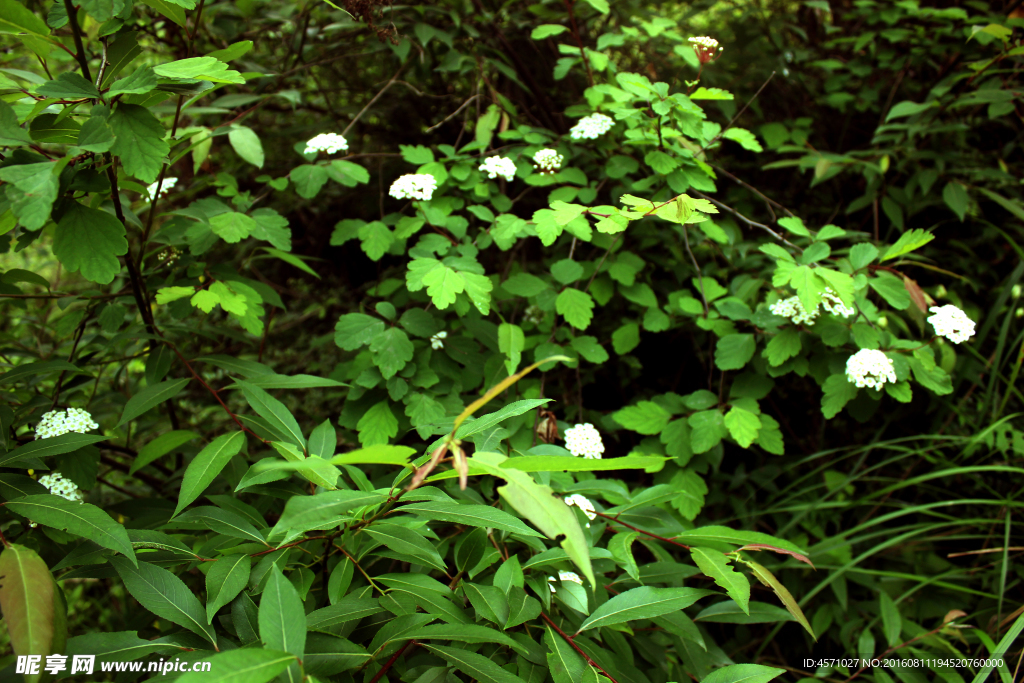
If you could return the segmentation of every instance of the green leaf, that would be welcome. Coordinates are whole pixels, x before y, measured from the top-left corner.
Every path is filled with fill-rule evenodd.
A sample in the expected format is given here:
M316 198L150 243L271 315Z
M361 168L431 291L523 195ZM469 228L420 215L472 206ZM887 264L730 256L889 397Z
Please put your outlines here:
M403 159L407 162L418 166L429 163L434 162L435 158L433 153L429 148L422 145L410 146L412 145L399 145L399 149Z
M204 448L192 461L188 466L182 480L178 501L173 516L177 516L183 509L198 498L222 471L230 459L239 453L245 442L245 432L238 431L219 436Z
M736 571L729 563L729 559L722 552L711 549L698 547L691 547L690 552L694 561L704 574L712 579L721 587L726 590L728 594L744 611L749 614L750 583L744 575Z
M691 447L693 452L697 454L706 452L718 444L728 434L721 411L716 410L708 410L694 413L688 419L688 423L691 428Z
M348 351L354 350L369 343L384 331L385 325L383 321L372 316L360 313L352 313L341 316L335 328L335 342L341 348Z
M828 419L835 417L843 408L846 404L856 396L858 389L853 383L849 382L842 372L828 377L823 386L823 393L821 401L822 414Z
M250 128L245 126L233 125L230 130L228 137L232 147L241 158L258 168L262 168L265 160L263 148L259 136Z
M608 14L610 11L610 6L608 0L583 0L588 4L596 10L602 14Z
M0 145L11 146L16 146L29 145L34 142L28 132L23 129L18 122L18 118L11 106L5 102L0 101ZM4 1L0 0L0 4Z
M117 257L126 254L128 250L125 228L114 216L104 211L87 207L77 202L71 202L61 218L54 235L53 252L65 267L72 272L79 272L88 280L101 284L109 284L120 271L120 263Z
M286 435L289 440L301 449L305 449L306 443L296 419L284 405L265 391L245 381L238 380L237 383L250 406L279 433Z
M733 664L716 669L702 679L702 683L767 683L782 674L785 670L757 664Z
M379 493L348 490L338 490L321 492L311 496L294 496L288 499L284 509L269 538L279 538L285 536L287 532L302 529L309 529L343 518L344 514L350 510L383 502L386 496Z
M169 78L206 80L217 83L230 83L245 84L245 79L239 72L229 69L228 65L214 57L208 55L201 57L197 57L174 61L154 67L154 71L157 75Z
M45 98L68 99L86 99L99 98L100 94L94 85L78 73L70 71L62 73L55 79L42 84L36 89L36 93Z
M45 37L50 35L50 31L45 22L19 2L15 0L0 0L0 33L20 33L25 32Z
M868 281L870 287L883 297L890 306L897 310L906 310L911 304L911 298L902 280L888 271L875 271Z
M572 348L580 354L580 356L589 362L597 364L602 364L609 360L610 357L608 353L595 337L586 335L573 338L572 343Z
M874 261L879 256L879 251L873 244L867 243L860 243L851 248L849 257L852 266L855 271L863 268Z
M209 218L208 222L213 233L222 238L225 242L236 243L249 236L257 227L255 219L240 212L229 211Z
M494 130L497 126L501 117L501 109L495 104L490 104L485 111L478 119L475 128L475 140L481 149L485 150L490 146L493 136Z
M280 568L274 563L269 570L269 576L261 597L258 618L260 638L266 647L285 652L289 652L297 657L304 656L307 631L305 613L302 601L293 584L285 578Z
M664 464L666 457L658 455L631 455L623 457L591 459L571 456L554 456L521 456L507 460L501 465L502 469L511 469L527 472L569 472L610 471L630 469L642 469L651 472L660 470Z
M911 229L900 236L896 243L887 249L880 261L885 261L902 255L918 249L924 246L933 240L934 236L932 233L922 229Z
M423 647L444 659L453 667L469 676L480 683L525 683L521 678L508 672L493 661L483 655L458 648L447 647L422 643Z
M340 465L389 464L403 466L407 464L410 456L416 452L412 447L380 444L359 449L335 456L329 461L333 464Z
M758 415L734 405L724 417L724 423L731 437L743 448L748 448L756 441L758 433L761 427L761 422Z
M158 83L155 73L150 67L139 67L130 75L114 82L106 93L107 98L125 94L146 94L155 89Z
M151 183L156 180L165 158L169 152L169 144L164 140L166 131L157 118L145 107L134 104L128 104L121 101L108 118L108 124L116 136L116 140L110 151L119 157L126 173L146 183Z
M662 588L642 586L624 592L614 596L597 608L579 627L578 633L594 628L622 624L634 620L650 619L681 610L693 604L702 597L714 595L713 591L694 588Z
M548 625L545 635L545 641L548 647L546 658L552 678L555 683L580 683L583 679L584 672L589 666L578 652L560 636L555 634L553 630Z
M534 40L540 40L566 32L569 30L567 26L552 24L541 24L532 30L530 38Z
M266 541L253 525L239 514L211 506L203 506L187 510L167 524L167 528L193 528L197 525L204 529L208 529L220 534L249 541L254 541L266 546Z
M639 581L640 576L638 567L632 551L632 544L640 534L637 531L616 533L608 543L608 548L616 562L623 566L628 575L635 580Z
M501 283L501 287L506 291L516 296L525 297L530 297L535 296L548 289L549 285L541 279L528 273L519 273L509 278Z
M240 648L211 656L198 661L210 663L210 670L200 672L188 672L175 679L177 683L268 683L276 678L295 661L295 656L289 653L266 649L248 648Z
M24 228L35 231L44 226L49 218L52 205L58 194L58 176L54 173L55 165L51 161L42 163L14 165L0 168L0 180L10 184L6 189L6 197L11 203L10 209Z
M416 558L420 563L445 572L445 563L431 542L411 529L395 524L379 522L365 528L366 533L389 550Z
M58 630L60 626L57 611L61 598L55 594L59 589L51 576L50 569L34 550L18 544L9 544L0 554L0 608L14 653L41 655L45 663L46 655L63 652L62 641L66 635Z
M756 343L753 334L731 334L720 338L717 342L715 354L715 364L721 370L740 370L751 360L756 349Z
M36 458L72 452L91 444L106 440L106 436L70 433L59 436L36 440L25 444L9 452L5 455L0 455L0 463L14 462L28 458Z
M422 277L422 282L427 288L427 294L431 297L434 304L439 309L443 310L455 302L457 295L465 290L465 280L460 273L449 267L437 262L436 266L425 272Z
M311 164L306 164L295 167L291 170L288 177L295 186L295 188L300 197L307 199L315 197L329 178L328 171L322 166Z
M963 222L967 212L969 201L966 189L963 184L953 181L949 181L945 186L942 194L944 202L957 216L961 222ZM886 258L890 258L887 254Z
M671 418L671 414L658 404L650 401L641 401L635 405L623 408L611 415L616 422L626 428L641 434L648 435L659 434L664 430Z
M722 135L723 138L733 140L746 150L756 152L762 152L763 148L753 133L748 130L741 128L733 127L726 130Z
M371 260L378 261L387 251L395 240L394 235L390 228L381 221L372 221L361 227L358 232L358 236L361 241L361 248Z
M801 608L787 588L768 570L756 562L749 560L744 561L752 570L754 575L762 584L771 588L786 608L816 642L816 636Z
M587 328L593 318L594 301L592 297L587 293L575 288L567 288L558 295L555 303L556 311L565 318L568 323L576 329L583 330Z
M90 504L71 501L52 494L26 496L6 503L7 509L40 524L65 531L77 536L88 539L101 546L123 554L134 564L136 560L126 529L100 508Z
M470 459L471 464L480 465L493 475L506 480L507 484L498 488L498 494L522 516L528 520L549 538L553 539L564 536L560 544L592 586L596 585L586 539L574 512L559 499L554 497L552 489L548 486L539 484L527 473L501 467L509 459L499 454L477 452Z
M106 152L112 147L116 139L112 130L108 124L105 116L94 115L84 123L78 134L77 145L85 150L96 153Z
M356 428L358 432L360 444L365 447L380 444L387 444L390 439L397 435L398 429L398 421L390 409L388 400L384 399L373 406L360 418Z
M188 430L174 430L161 435L146 444L139 452L132 464L129 474L134 474L134 472L190 441L199 438L199 434Z
M810 236L810 232L805 226L801 218L795 217L783 217L778 220L778 224L794 234L802 236Z
M889 111L886 117L886 122L894 118L898 118L915 115L936 107L940 103L934 101L923 103L917 103L910 101L901 101L892 107Z
M129 592L143 607L159 617L166 619L204 638L216 647L217 641L215 630L205 621L205 610L195 594L176 576L166 569L141 561L136 568L123 558L115 557L110 560Z
M498 341L499 351L507 356L509 359L506 364L510 375L514 374L520 363L522 352L525 346L525 337L522 328L517 325L502 323L498 328Z
M206 608L208 624L212 624L213 618L219 609L232 601L248 584L251 570L251 558L246 554L221 556L213 565L206 576L207 603Z
M583 277L584 269L582 265L575 261L570 259L564 259L554 263L551 267L551 274L557 281L564 285L568 285Z
M689 99L694 100L733 100L734 96L728 91L718 88L706 88L702 86L697 88L694 92L689 95Z
M802 351L801 336L800 331L792 327L786 327L771 338L766 346L763 356L768 359L769 364L774 367L781 365L790 358L797 356Z
M465 624L434 624L417 628L403 635L403 638L414 639L418 641L431 640L453 641L471 643L497 643L522 653L526 652L524 646L504 633L484 626Z
M506 512L486 505L437 501L431 501L402 506L400 512L413 513L431 520L439 520L467 526L496 529L528 536L542 537L542 535L526 526L522 521Z
M384 379L389 379L405 367L408 362L412 360L415 348L405 332L397 327L390 327L382 333L375 336L370 343L370 349L373 354L373 361L380 371Z
M137 393L127 402L120 421L115 427L120 427L143 414L159 404L172 399L189 383L190 378L174 380L167 380L154 385L148 386Z

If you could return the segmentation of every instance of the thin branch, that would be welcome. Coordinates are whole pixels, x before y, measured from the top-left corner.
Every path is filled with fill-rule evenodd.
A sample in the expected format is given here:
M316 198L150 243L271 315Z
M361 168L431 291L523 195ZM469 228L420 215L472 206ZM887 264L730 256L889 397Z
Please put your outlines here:
M700 286L700 291L704 309L704 319L708 318L709 310L708 301L704 289L702 271L691 249L688 237L688 230L686 225L682 226L685 247L691 261L698 275L698 282Z
M735 114L724 128L705 145L701 148L700 152L704 152L709 147L722 138L723 135L746 110L750 105L760 94L772 79L777 72L773 71L762 85L748 102L744 106L740 111Z
M796 216L787 207L765 195L755 188L722 168L714 164L710 164L714 169L755 194L771 205L775 206L783 211L791 217Z
M430 132L439 127L456 116L468 106L473 101L480 97L480 95L476 94L467 99L460 107L447 117L440 122L429 128L424 132Z
M416 645L417 641L413 639L406 642L385 664L382 668L368 683L378 683L381 679L397 660L402 655Z
M586 69L590 87L594 87L594 79L590 63L585 51L578 29L573 9L575 0L564 0L569 16L573 34L579 47L580 53Z
M398 79L405 66L404 62L394 75L385 85L363 108L352 120L344 130L341 136L346 136L351 128L361 117Z
M713 198L701 192L694 190L693 193L711 202L720 208L724 209L752 227L757 227L767 232L777 239L790 247L802 252L802 248L790 242L780 234L767 225L751 220L736 210Z
M632 530L658 540L686 549L690 549L690 546L672 540L644 530L622 521L617 517L594 511L594 514L615 523L626 527Z
M573 638L560 629L547 615L542 612L541 617L568 643L586 660L588 664L597 669L602 673L613 683L618 683L618 681L602 667L592 659L574 642Z
M83 44L81 30L78 24L76 11L71 0L64 0L64 4L72 31L77 53L74 55L80 66L82 74L87 81L92 81L88 64L88 61Z

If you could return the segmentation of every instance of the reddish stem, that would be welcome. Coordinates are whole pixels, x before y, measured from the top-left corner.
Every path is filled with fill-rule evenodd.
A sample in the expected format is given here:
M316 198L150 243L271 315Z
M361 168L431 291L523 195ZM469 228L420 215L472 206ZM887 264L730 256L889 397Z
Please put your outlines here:
M540 616L552 627L586 660L588 664L599 670L602 673L613 683L619 682L602 667L593 660L581 649L575 643L572 637L563 632L548 616L542 612Z
M260 556L274 552L278 550L292 547L314 540L320 540L328 538L327 536L319 536L315 537L310 537L274 548L249 555L252 557Z
M400 656L413 646L417 645L417 641L413 640L409 640L388 660L382 668L368 683L377 683Z
M641 529L630 524L622 521L615 517L599 512L594 511L594 514L631 529L637 532L658 540L690 550L690 546L678 542Z

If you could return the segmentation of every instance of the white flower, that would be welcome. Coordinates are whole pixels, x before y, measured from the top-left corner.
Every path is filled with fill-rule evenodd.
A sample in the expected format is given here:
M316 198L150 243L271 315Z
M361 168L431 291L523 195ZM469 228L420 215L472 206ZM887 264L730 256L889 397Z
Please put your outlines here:
M548 578L549 586L551 593L555 593L556 591L556 587L555 589L554 582L556 581L555 577L549 576Z
M604 451L604 446L599 433L591 423L577 424L565 432L565 445L572 455L589 459L600 459Z
M794 324L813 324L819 314L818 306L808 313L799 298L794 296L774 302L769 308L771 313L791 319ZM846 317L856 315L856 309L845 306L836 292L832 289L827 287L822 295L821 305L825 310L834 315Z
M348 146L347 140L341 135L333 133L322 133L307 141L304 154L308 154L321 151L333 154L338 151L347 150Z
M69 407L66 412L60 410L47 412L42 417L36 428L36 439L50 438L71 432L84 433L92 429L96 429L100 426L93 420L91 414L84 410Z
M886 382L895 383L896 379L893 361L886 356L882 351L871 349L862 349L848 359L846 367L846 378L858 387L869 387L880 390Z
M486 172L488 177L492 179L500 175L510 182L514 177L516 170L515 164L510 157L499 157L495 156L485 160L478 168L482 172Z
M51 474L40 477L39 483L48 489L52 495L53 494L74 502L84 502L84 498L82 494L75 483L63 477L59 472L54 471Z
M590 521L596 519L595 508L592 502L587 498L580 494L573 494L573 495L565 498L564 501L567 505L571 506L575 505L581 509ZM589 528L590 524L585 525Z
M795 296L777 301L769 306L770 312L776 315L790 319L795 324L812 324L818 316L818 312L817 307L810 312L807 312L799 298Z
M440 331L432 336L430 340L431 341L431 345L434 350L442 349L444 345L443 341L447 336L447 331Z
M533 158L538 172L542 174L553 173L562 167L564 157L555 150L551 149L543 149L535 153Z
M391 186L388 194L397 199L409 199L430 200L437 187L437 182L433 175L427 174L407 174L398 178Z
M724 48L720 46L717 40L706 36L700 36L698 37L690 37L688 41L694 49L699 60L702 65L715 60Z
M156 192L158 184L160 185L160 189L159 196L165 196L177 183L179 179L175 177L163 178L162 184L159 180L148 186L144 194L147 199L152 202L156 199Z
M957 344L970 339L975 333L975 323L960 309L953 305L945 305L941 307L932 307L928 310L934 314L926 319L932 325L936 333Z
M575 126L570 130L570 134L573 139L595 139L609 130L610 130L614 122L610 117L599 113L596 113L579 120Z

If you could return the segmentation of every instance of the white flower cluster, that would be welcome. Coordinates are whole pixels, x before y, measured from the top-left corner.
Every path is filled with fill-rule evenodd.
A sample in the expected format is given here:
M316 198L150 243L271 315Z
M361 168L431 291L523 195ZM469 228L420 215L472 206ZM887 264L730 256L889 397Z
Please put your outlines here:
M771 313L788 318L795 324L813 324L819 314L818 306L809 313L804 307L798 296L794 296L774 302L769 308ZM836 292L832 288L827 288L822 296L821 306L828 312L834 315L848 317L855 315L857 309L845 306Z
M573 494L573 495L565 498L564 502L571 507L574 505L581 509L590 521L596 519L595 508L592 502L587 498L580 494ZM590 524L585 525L589 528Z
M577 424L565 432L565 445L572 455L589 459L600 459L605 450L599 433L591 423Z
M329 154L333 154L339 151L348 150L348 145L347 140L342 135L333 133L322 133L307 141L303 154L308 154L321 151L325 151Z
M583 584L582 580L575 572L559 572L558 580L576 583L582 586ZM555 577L548 577L549 587L552 593L556 592L555 586L553 585L556 580Z
M553 149L541 149L533 156L538 173L545 174L553 173L561 168L564 160L563 156Z
M156 193L158 183L160 186L159 196L165 196L177 183L179 179L175 177L163 178L162 184L158 181L148 186L145 192L145 196L147 200L152 202L157 198Z
M538 325L544 321L544 312L536 305L530 305L524 312L524 319L536 325Z
M447 337L447 331L440 331L432 336L430 340L432 349L437 350L443 348L444 344L443 340Z
M500 175L508 181L512 180L516 172L516 166L510 157L499 157L495 156L486 159L478 168L481 172L487 173L488 177L492 179Z
M886 382L895 383L896 379L893 361L886 356L882 351L871 349L862 349L848 359L846 367L846 376L848 380L859 388L868 387L880 390Z
M694 45L698 45L710 49L718 48L719 44L717 40L707 36L701 36L697 37L689 37L688 42Z
M953 305L945 305L941 307L932 307L928 310L934 314L926 319L932 325L936 333L957 344L969 340L975 333L975 323L960 309Z
M437 182L433 175L427 174L406 174L395 180L388 193L396 199L409 199L430 200L437 187Z
M36 439L44 439L59 436L70 432L85 433L100 426L92 418L91 414L84 410L76 408L68 408L66 412L61 410L47 412L42 417L36 428Z
M612 128L614 121L609 117L600 113L596 113L581 119L570 129L570 134L573 139L595 139Z
M51 494L59 496L73 502L84 502L83 495L75 483L65 478L57 471L39 478L39 483L48 489Z

